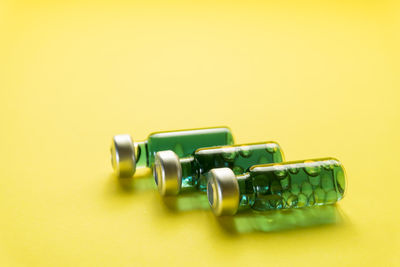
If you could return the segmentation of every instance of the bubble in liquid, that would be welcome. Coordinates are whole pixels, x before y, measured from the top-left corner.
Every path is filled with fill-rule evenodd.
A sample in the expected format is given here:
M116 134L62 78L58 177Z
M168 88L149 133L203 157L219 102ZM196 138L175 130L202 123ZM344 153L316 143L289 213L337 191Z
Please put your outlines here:
M310 183L314 186L319 186L320 182L320 176L318 175L319 176L311 177L313 176L309 177L309 179Z
M334 167L334 161L330 160L327 161L323 163L325 164L322 165L324 169L328 170L332 170Z
M242 174L244 173L244 171L242 167L238 166L234 166L232 169L235 175Z
M338 199L337 194L337 192L333 190L329 191L326 194L325 200L326 204L331 204L335 203Z
M325 199L325 191L320 188L318 188L314 190L314 194L312 195L314 195L315 203L320 204L324 203Z
M313 191L312 186L310 183L306 182L305 181L302 185L301 192L302 190L302 193L308 197L312 194Z
M330 175L326 173L323 173L321 178L321 184L322 188L326 191L329 191L334 189L334 185L333 182L332 177L328 176Z
M275 171L274 172L275 176L279 179L282 179L286 177L287 175L287 171L285 167L281 165L275 165L274 167Z
M292 184L291 187L290 192L291 190L292 194L296 194L296 196L299 192L300 194L300 186L297 184Z
M227 148L229 149L224 149L222 155L223 159L229 162L233 162L235 159L237 155L237 153L234 148Z
M282 193L282 196L284 203L287 203L288 198L292 195L289 191L286 191Z
M299 207L303 207L307 205L307 196L301 193L298 196L298 201L297 206Z
M313 206L315 203L315 198L313 194L308 198L308 204L309 206Z
M332 160L334 166L337 167L341 166L341 163L336 160Z
M297 174L299 172L299 168L295 165L295 166L289 168L289 172L293 174Z
M287 199L287 203L288 207L293 207L297 205L298 203L298 196L294 195L292 195Z
M251 157L252 151L249 146L240 146L239 148L239 152L242 157L248 158L250 155Z
M321 167L320 165L315 165L314 166L313 161L304 161L305 165L304 169L307 174L311 176L316 176L320 173Z
M268 144L266 144L266 150L270 153L275 153L277 150L278 149L276 144L272 143Z
M285 178L280 180L280 184L281 184L283 190L285 190L289 188L289 176Z

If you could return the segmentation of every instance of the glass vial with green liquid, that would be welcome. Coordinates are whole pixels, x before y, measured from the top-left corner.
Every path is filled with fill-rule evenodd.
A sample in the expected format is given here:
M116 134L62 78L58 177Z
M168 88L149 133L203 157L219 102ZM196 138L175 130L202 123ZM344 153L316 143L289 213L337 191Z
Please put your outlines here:
M154 175L157 186L161 195L176 195L183 189L190 189L195 188L201 191L206 191L209 171L214 168L229 167L235 175L244 173L250 167L257 164L276 163L283 161L283 153L279 145L274 142L263 142L257 143L227 146L220 146L205 148L201 148L195 151L191 156L182 158L172 151L161 151L156 154L154 169Z
M252 166L249 170L250 171L240 175L236 175L230 168L224 168L214 169L210 171L210 178L207 187L207 192L209 203L213 211L217 215L234 215L238 210L251 208L258 211L262 211L315 206L335 203L343 198L346 186L346 178L345 171L341 163L337 160L333 158L320 159L286 162L279 164L269 164Z
M146 141L134 142L131 136L127 134L119 135L114 136L111 145L111 159L113 168L119 177L129 177L133 176L137 168L152 167L155 159L155 155L158 151L171 150L175 152L180 157L186 157L192 154L197 148L224 145L230 145L235 143L230 129L226 127L219 127L215 128L208 128L184 130L159 132L152 133L148 137Z

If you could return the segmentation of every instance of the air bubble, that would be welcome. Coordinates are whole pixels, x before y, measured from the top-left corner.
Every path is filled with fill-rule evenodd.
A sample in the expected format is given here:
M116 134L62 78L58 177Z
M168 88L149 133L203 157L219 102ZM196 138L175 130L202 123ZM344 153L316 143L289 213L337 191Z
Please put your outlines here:
M274 173L277 178L282 179L286 177L287 175L287 171L285 167L281 165L275 165L274 168L275 169Z
M325 191L329 191L334 189L334 186L332 178L327 174L325 172L323 175L322 173L321 184L322 187Z
M325 191L320 188L316 188L318 189L315 189L314 194L315 203L321 204L324 203L325 199Z
M291 167L289 168L289 172L293 174L297 174L299 172L299 168L296 166Z
M330 160L327 161L323 163L325 164L322 165L324 169L328 170L332 170L334 167L334 162Z
M312 185L310 183L306 182L304 182L301 189L302 193L307 196L307 197L311 195L313 190L312 187Z
M228 149L224 149L223 152L222 156L225 160L229 162L233 162L235 159L237 155L237 153L234 148L230 148Z
M314 195L311 195L308 199L308 204L309 206L313 206L315 203L315 199Z
M312 161L306 161L305 164L305 168L304 168L306 173L311 176L316 176L320 173L321 169L321 166L319 165L314 165L316 164Z
M266 144L266 150L270 153L275 153L277 150L278 149L276 144L270 143L272 144Z
M252 152L252 151L249 146L242 146L240 147L239 148L239 152L241 156L247 158L251 156Z
M294 194L298 195L296 194L300 193L300 186L297 184L292 184L291 187L290 191Z
M289 177L287 177L285 178L280 180L280 184L281 184L283 190L285 190L289 188Z
M303 207L307 205L307 196L303 194L299 194L298 196L298 200L297 205L299 207Z
M242 167L238 166L234 166L232 169L235 175L242 174L244 173L244 171Z
M287 200L287 204L289 207L293 207L297 205L298 203L298 197L295 195L291 195Z
M338 199L337 196L337 192L333 190L330 191L326 193L326 197L325 200L326 204L331 204L335 203Z
M309 179L310 183L314 186L318 186L320 185L320 181L321 177L318 175L319 176L309 177Z

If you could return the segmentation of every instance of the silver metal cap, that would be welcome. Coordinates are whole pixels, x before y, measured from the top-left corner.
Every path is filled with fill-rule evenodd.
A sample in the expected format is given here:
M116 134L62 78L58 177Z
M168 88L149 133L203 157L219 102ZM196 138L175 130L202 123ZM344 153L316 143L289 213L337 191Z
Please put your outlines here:
M115 171L119 177L130 177L134 174L136 169L136 165L135 148L134 143L130 135L126 134L118 135L114 136L112 141L111 148L111 159L112 165Z
M210 177L207 186L207 194L210 205L215 215L219 216L224 215L233 215L237 212L239 204L239 186L237 180L233 171L229 168L218 168L210 170Z
M156 153L154 168L153 172L155 179L159 192L162 196L169 195L177 195L180 191L181 187L182 173L181 165L177 154L170 150L165 151L161 151Z

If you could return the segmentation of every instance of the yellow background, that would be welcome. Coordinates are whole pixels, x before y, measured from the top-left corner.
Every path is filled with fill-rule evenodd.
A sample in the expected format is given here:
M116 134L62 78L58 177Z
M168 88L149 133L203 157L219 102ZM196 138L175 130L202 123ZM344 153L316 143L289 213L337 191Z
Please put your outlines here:
M0 266L212 266L367 266L399 266L400 232L399 198L400 72L400 5L394 1L195 1L182 2L151 1L2 1L0 5L0 172ZM283 146L287 160L332 156L339 158L347 169L348 191L346 197L333 210L326 210L311 220L307 214L276 213L240 215L234 219L216 219L207 208L204 196L162 200L154 188L152 180L146 171L131 181L119 182L112 174L109 155L110 139L116 133L132 133L134 140L143 140L152 131L230 125L237 143L276 140ZM299 222L291 220L300 216L307 217Z

